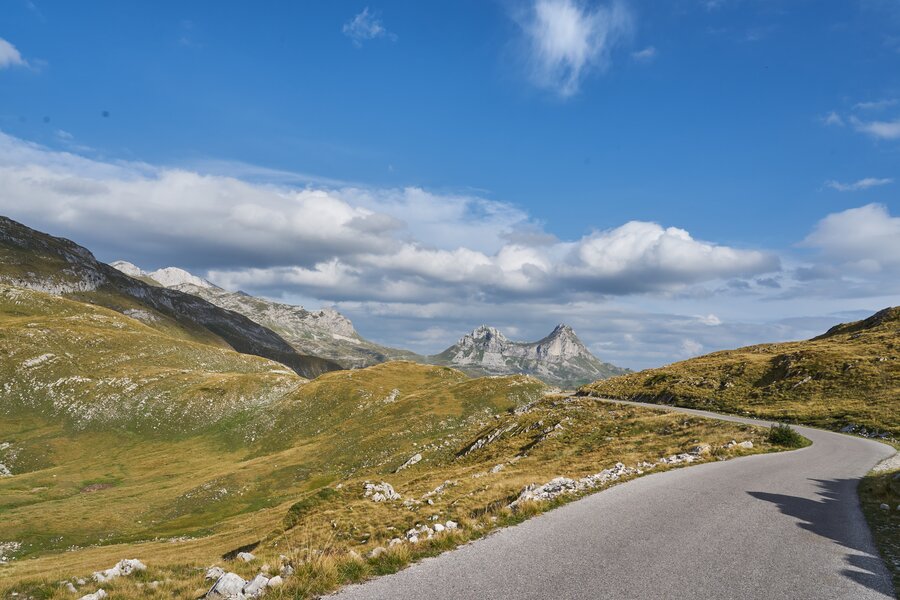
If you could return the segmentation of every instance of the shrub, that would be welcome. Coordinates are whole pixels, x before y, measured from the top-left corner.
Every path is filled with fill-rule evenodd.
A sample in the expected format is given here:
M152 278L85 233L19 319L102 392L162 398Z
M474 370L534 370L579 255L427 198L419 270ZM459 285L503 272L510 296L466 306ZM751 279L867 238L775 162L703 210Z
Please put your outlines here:
M796 448L804 447L808 444L808 440L791 427L785 424L776 424L770 428L768 436L768 441L773 444L785 447Z

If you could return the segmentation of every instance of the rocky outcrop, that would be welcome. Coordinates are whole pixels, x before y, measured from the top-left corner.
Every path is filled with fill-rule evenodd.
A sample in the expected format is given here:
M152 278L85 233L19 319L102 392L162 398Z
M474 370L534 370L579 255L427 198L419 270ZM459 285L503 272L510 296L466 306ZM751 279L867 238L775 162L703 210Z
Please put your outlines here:
M370 498L374 502L381 502L397 500L401 499L402 497L389 483L383 482L376 484L369 482L364 482L364 497Z
M496 328L483 325L463 337L454 345L437 355L428 358L431 363L456 367L472 375L493 375L526 374L534 376L551 385L570 388L589 382L621 374L628 371L599 360L584 346L569 325L560 324L545 338L533 343L511 341Z
M414 353L382 346L362 338L347 317L330 307L310 311L303 307L272 301L240 292L230 292L175 266L148 272L127 261L115 261L110 265L128 275L201 298L221 308L238 313L278 334L300 353L322 357L336 362L345 368L360 368L396 359L414 360L420 358Z
M102 571L94 572L92 576L93 580L99 583L107 582L119 577L129 575L137 571L141 571L146 570L146 566L140 560L134 559L123 559L109 569Z

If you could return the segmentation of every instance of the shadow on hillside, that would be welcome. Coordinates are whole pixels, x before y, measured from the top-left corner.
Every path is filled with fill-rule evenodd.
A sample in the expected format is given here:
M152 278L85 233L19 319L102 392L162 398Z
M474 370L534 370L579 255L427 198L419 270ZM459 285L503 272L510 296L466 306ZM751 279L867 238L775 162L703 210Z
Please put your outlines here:
M812 499L795 496L762 492L747 492L755 498L776 504L782 513L799 519L801 528L834 541L844 547L862 554L848 553L845 557L848 567L842 571L842 575L868 588L893 598L893 587L886 569L879 556L871 552L872 544L867 527L860 527L845 518L847 504L857 505L857 479L836 479L832 480L813 480L821 489L817 494L821 499Z

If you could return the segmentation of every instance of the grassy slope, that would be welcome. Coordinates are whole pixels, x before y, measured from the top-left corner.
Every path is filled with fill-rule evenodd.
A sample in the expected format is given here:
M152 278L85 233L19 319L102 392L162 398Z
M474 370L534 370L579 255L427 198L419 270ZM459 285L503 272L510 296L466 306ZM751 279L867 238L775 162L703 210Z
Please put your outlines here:
M871 472L859 483L859 492L861 505L883 559L892 575L895 590L900 590L900 468L881 472ZM881 509L881 504L887 504L888 510Z
M580 389L581 394L663 403L807 424L836 430L852 424L870 431L900 435L900 308L891 308L881 312L867 320L836 327L824 335L807 341L760 345L714 353L663 367L596 382Z
M3 378L0 441L11 444L0 456L16 475L0 479L0 542L22 542L11 565L0 566L0 588L13 588L41 597L70 597L55 582L110 566L121 558L137 556L152 566L146 578L168 579L158 596L191 596L203 587L201 568L221 560L221 555L246 544L260 543L255 551L270 562L283 552L306 562L284 592L302 594L397 568L413 557L430 553L527 516L528 510L513 514L504 508L526 484L595 473L619 461L632 464L685 450L701 441L717 446L732 438L755 440L755 451L770 450L759 431L742 426L610 405L587 398L546 397L544 383L524 376L472 379L450 368L395 362L357 371L327 373L308 383L274 362L169 336L107 309L16 288L0 287L0 374ZM350 548L362 553L434 515L463 522L464 531L412 547L407 544L378 559L360 563L348 557ZM361 494L366 479L391 482L405 499L419 500L409 508L398 502L376 505ZM139 595L133 577L105 587L123 596ZM445 481L454 482L429 505L421 497ZM463 454L477 439L503 432L479 451ZM395 474L396 469L415 453L422 453L421 463ZM257 566L224 565L248 575Z

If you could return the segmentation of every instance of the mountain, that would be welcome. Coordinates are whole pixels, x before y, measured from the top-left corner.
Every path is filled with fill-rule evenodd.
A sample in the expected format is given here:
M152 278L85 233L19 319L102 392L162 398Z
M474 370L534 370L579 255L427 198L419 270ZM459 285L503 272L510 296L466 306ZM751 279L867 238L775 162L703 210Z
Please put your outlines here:
M892 307L878 312L866 319L833 327L823 334L807 341L765 344L713 353L663 367L596 382L580 389L580 394L671 404L808 424L825 428L878 435L900 435L900 307Z
M565 388L574 387L598 379L622 374L629 371L598 360L584 345L569 325L560 324L545 338L533 343L511 341L495 328L483 325L463 337L454 345L428 359L431 363L452 366L474 376L489 375L504 375L516 373L533 375L549 384Z
M342 368L336 362L299 353L275 332L235 312L223 309L199 297L176 290L155 286L98 261L87 249L71 241L39 232L5 217L0 217L0 283L44 292L106 307L126 315L169 335L192 341L230 348L242 353L256 355L282 363L305 377L314 377L324 372Z
M361 337L356 331L351 321L343 315L330 308L311 311L298 306L275 302L249 295L243 292L230 292L179 268L171 267L147 272L127 261L117 261L110 264L124 273L167 288L173 289L199 297L217 306L243 315L255 322L274 331L299 352L332 360L345 368L359 368L393 360L418 360L418 356L411 352L382 346Z

